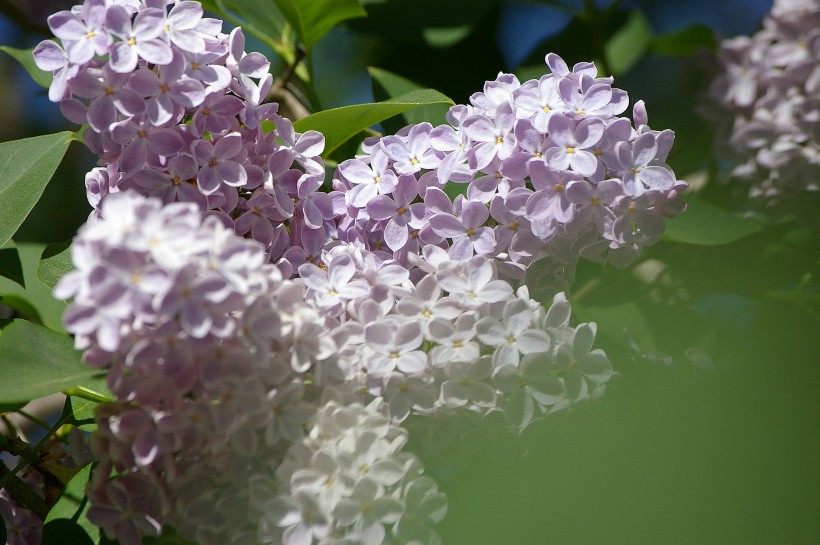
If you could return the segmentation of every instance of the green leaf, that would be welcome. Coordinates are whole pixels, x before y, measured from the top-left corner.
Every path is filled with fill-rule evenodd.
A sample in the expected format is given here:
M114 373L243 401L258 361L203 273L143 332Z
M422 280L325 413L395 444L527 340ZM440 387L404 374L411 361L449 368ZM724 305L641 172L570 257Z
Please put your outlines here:
M0 143L0 246L9 240L23 222L38 201L61 161L71 140L75 137L74 133L68 131L59 133Z
M7 293L0 293L0 304L2 304L13 309L18 317L23 317L29 320L33 320L42 323L43 321L40 314L33 304L29 302L26 298L20 295Z
M609 39L604 48L609 67L613 75L618 75L626 72L646 53L651 41L651 27L642 13L637 10L631 11L626 23Z
M49 512L43 530L42 545L64 545L68 543L80 545L97 543L99 539L100 529L89 521L86 516L89 505L85 493L85 487L90 478L92 465L89 464L78 472L74 476L68 483L59 499Z
M378 103L347 106L321 111L295 122L294 126L297 131L317 130L323 133L326 140L325 155L329 154L343 143L364 129L391 117L418 107L439 104L454 105L453 101L441 93L431 89L423 89L409 92L397 97Z
M93 378L71 387L64 391L69 397L69 401L76 425L81 421L86 421L94 418L94 410L101 403L110 402L114 402L114 396L108 388L105 378Z
M51 73L40 70L35 64L33 54L33 49L18 49L6 46L0 46L0 49L12 57L20 63L31 76L34 81L41 86L46 88L50 87L53 77Z
M369 66L368 71L374 85L374 94L378 98L390 99L422 88L421 86L401 76L383 69ZM403 112L402 116L408 124L415 124L423 122L429 122L435 126L444 123L446 114L450 106L446 104L435 104L427 106L422 106Z
M723 209L706 202L691 197L686 199L687 205L686 211L669 221L662 239L678 242L702 245L718 245L727 244L749 236L761 230L760 225L742 218L732 212Z
M65 242L50 244L44 249L39 263L37 269L37 275L43 284L53 289L62 276L73 269L73 264L71 258L71 241L63 241Z
M305 47L309 49L316 43L331 29L339 23L345 20L367 16L366 12L357 0L274 0L284 16L296 31Z
M451 47L468 37L473 30L473 26L469 24L461 25L449 27L430 27L422 29L422 36L424 40L430 47L437 48L446 48Z
M709 27L702 25L694 25L672 34L654 37L650 46L650 50L654 53L667 56L676 56L691 57L702 50L715 51L717 46L717 41L714 33Z
M0 250L0 275L13 281L25 289L25 280L23 274L23 270L19 255L17 248L5 248Z
M46 245L41 243L15 243L21 262L26 283L26 289L8 279L0 277L0 299L6 304L16 309L22 317L43 325L55 331L64 331L62 324L62 315L66 308L66 302L54 299L50 289L37 278L37 269Z
M3 329L0 335L0 375L3 379L0 383L0 402L7 403L26 401L61 391L87 380L99 372L81 361L81 352L74 350L71 338L67 336L22 320L16 320L13 324Z
M242 23L243 28L273 46L283 33L286 23L284 17L278 8L274 0L218 0L202 3L205 8L228 17L238 23Z

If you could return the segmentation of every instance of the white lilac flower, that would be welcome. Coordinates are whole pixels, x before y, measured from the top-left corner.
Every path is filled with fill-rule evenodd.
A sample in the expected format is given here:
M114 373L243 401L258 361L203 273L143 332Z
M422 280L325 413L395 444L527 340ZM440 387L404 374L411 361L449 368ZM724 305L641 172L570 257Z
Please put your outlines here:
M456 362L446 366L445 370L447 378L441 385L441 401L446 405L459 407L470 404L480 407L495 407L497 391L487 383L493 371L494 366L490 357L485 356L471 362Z
M407 321L393 325L388 322L374 322L367 325L364 330L364 339L367 347L372 353L366 364L370 373L383 374L397 369L403 373L411 374L423 371L427 365L427 355L419 349L423 341L422 331L419 322Z
M561 343L556 352L558 367L567 373L564 379L568 395L574 400L585 399L593 387L607 382L613 373L612 364L601 349L591 349L597 329L595 323L581 324L573 330Z
M549 353L535 353L524 356L519 365L505 364L497 368L493 376L493 382L504 395L503 405L504 413L512 423L523 429L547 407L554 405L566 397L566 390L560 379L552 375L553 366L550 361Z
M343 256L333 260L327 268L327 273L312 263L306 263L299 267L299 275L315 297L318 305L332 311L337 311L348 301L368 295L370 291L368 284L362 280L353 280L356 270L352 257Z
M477 256L464 263L463 270L458 271L451 269L440 272L437 276L440 286L463 305L468 307L480 305L486 303L494 303L507 299L511 293L511 289L508 283L495 279L495 273L492 262L479 256Z
M515 298L504 306L502 322L493 317L484 317L476 325L477 338L487 345L495 347L493 355L493 362L496 367L507 365L518 366L520 353L524 355L548 351L550 344L550 338L546 332L532 327L533 316L527 301Z

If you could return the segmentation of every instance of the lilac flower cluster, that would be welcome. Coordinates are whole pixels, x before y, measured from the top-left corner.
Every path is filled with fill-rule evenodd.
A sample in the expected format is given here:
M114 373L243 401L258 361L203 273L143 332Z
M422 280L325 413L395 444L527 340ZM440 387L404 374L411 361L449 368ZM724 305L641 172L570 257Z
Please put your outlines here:
M85 144L100 158L100 166L87 175L88 200L96 208L104 195L130 188L166 202L190 202L221 217L223 222L263 243L277 256L289 246L286 220L291 220L290 236L297 242L304 237L325 239L324 220L332 218L333 208L329 196L317 191L325 177L321 154L325 140L319 132L296 133L291 122L276 115L278 105L264 102L273 82L268 60L259 53L244 52L245 38L238 27L228 35L221 33L222 21L204 18L200 2L157 0L85 0L82 4L48 17L49 26L62 44L49 40L39 43L33 54L38 67L55 74L48 94L70 120L90 127L84 133ZM276 129L266 133L260 126L265 119L274 123Z
M88 517L124 545L141 543L143 535L158 535L165 523L202 544L236 542L256 536L256 522L250 518L247 491L253 477L270 473L288 443L299 441L314 411L301 397L312 393L303 383L320 384L321 373L311 374L315 365L334 367L333 342L301 337L322 328L323 318L305 303L304 288L295 282L283 280L278 268L266 262L264 245L238 236L212 215L205 218L193 203L164 203L129 191L110 195L101 203L99 220L84 225L72 248L75 270L64 277L55 288L56 297L75 299L65 314L65 323L90 364L107 369L108 384L118 402L99 407L92 449L101 463L88 490L91 506Z
M482 255L456 262L439 246L426 246L415 264L424 274L414 283L407 268L351 244L338 244L322 251L323 268L308 262L300 266L298 279L285 279L276 265L267 263L263 244L239 236L191 203L167 204L126 190L103 200L98 219L83 226L71 250L75 269L57 283L55 296L73 299L64 321L89 363L107 370L108 384L118 401L100 406L91 449L101 463L89 488L90 519L123 544L139 543L142 536L159 534L165 524L203 545L258 540L296 545L331 541L369 543L437 542L430 525L444 517L445 501L414 456L402 451L407 432L398 426L412 414L431 422L457 412L504 415L514 430L601 392L614 371L602 351L592 348L595 324L569 327L570 305L559 293L548 310L529 297L525 286L515 290L497 275L494 261Z
M561 58L551 53L545 59L552 73L523 84L512 74L501 74L471 97L471 104L452 107L447 116L448 124L433 128L428 122L408 127L397 134L366 142L363 155L340 164L334 180L334 198L341 216L338 227L340 240L359 241L379 255L409 266L422 247L433 244L445 248L453 259L465 260L476 254L495 259L504 277L523 279L526 269L537 260L546 259L559 276L557 285L567 287L571 282L572 268L579 258L606 259L620 267L632 261L642 247L658 241L666 221L685 208L678 195L686 186L665 163L675 137L671 130L651 131L642 101L633 106L634 127L627 118L617 116L627 108L627 93L611 87L612 79L599 77L593 63L579 63L570 70ZM446 184L465 184L463 194L451 199L444 190Z
M531 297L530 267L546 264L556 285L567 287L580 256L625 265L662 234L665 219L684 209L678 194L685 186L665 163L674 134L650 130L642 103L635 104L632 121L617 116L627 108L627 96L586 62L569 69L557 55L546 56L552 74L522 84L504 73L471 98L472 105L451 108L446 126L416 125L364 144L364 154L339 165L330 194L322 192L324 137L314 132L299 134L263 100L272 83L265 58L245 51L241 30L223 36L219 22L205 19L197 2L85 0L83 5L51 17L50 25L63 44L43 42L34 54L40 67L56 72L50 95L70 118L89 125L85 138L102 162L85 180L95 212L72 244L74 268L55 288L57 298L73 298L63 320L89 364L105 370L116 402L99 406L92 448L100 463L89 486L89 518L124 545L137 544L168 526L200 544L245 543L323 544L438 543L433 525L445 516L446 500L406 446L408 419L430 425L454 415L502 419L516 432L547 415L601 394L615 371L603 351L593 348L596 324L570 325L571 308L564 293L551 291L548 309ZM450 199L444 185L463 184L466 193ZM262 131L261 120L274 121L275 131Z
M777 0L763 22L763 28L751 37L743 36L722 41L717 60L719 73L712 82L709 92L711 103L707 108L707 114L718 122L720 127L719 142L733 161L731 176L745 182L749 189L749 196L768 202L779 196L804 191L817 191L820 174L820 35L820 3L816 0Z

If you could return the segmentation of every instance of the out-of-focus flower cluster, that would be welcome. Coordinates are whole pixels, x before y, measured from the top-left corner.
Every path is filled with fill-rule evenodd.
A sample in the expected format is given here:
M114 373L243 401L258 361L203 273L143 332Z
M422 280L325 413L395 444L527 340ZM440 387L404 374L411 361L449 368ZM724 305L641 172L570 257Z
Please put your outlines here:
M628 118L618 116L628 107L627 93L611 87L612 77L599 77L593 63L579 63L570 70L561 58L551 53L545 59L552 73L522 83L513 75L503 73L470 98L471 104L452 107L447 116L449 124L436 127L424 123L406 128L398 134L366 142L363 156L340 163L334 182L334 202L344 209L338 228L341 240L359 240L378 254L408 266L423 245L439 245L454 259L465 260L476 254L496 259L500 273L508 278L523 279L528 266L543 258L557 288L571 285L575 263L582 257L627 266L644 246L655 243L665 229L665 220L685 209L678 195L685 187L665 162L674 140L674 132L650 130L643 102L634 104L634 127ZM444 185L462 184L462 194L450 199Z
M804 191L817 191L820 174L820 51L820 3L816 0L777 0L763 22L763 28L751 37L743 36L722 41L718 55L719 73L710 86L711 103L706 109L707 114L720 124L719 142L735 165L731 171L732 176L748 183L750 196L770 201L778 196Z
M4 487L0 492L0 515L5 525L7 535L5 545L40 545L42 536L43 522L38 516L31 511L20 506ZM23 482L27 485L37 494L42 497L44 488L42 476L37 471L31 471L24 474Z
M38 451L32 452L41 459L38 468L27 467L20 476L20 483L28 487L32 493L42 498L46 505L54 501L63 483L83 467L93 461L88 444L83 435L77 428L72 428L67 435L59 437L51 436ZM5 545L41 545L44 521L38 515L21 505L10 491L12 487L3 486L0 490L0 518L5 525L6 537ZM16 455L4 460L0 460L0 464L19 461L20 457Z

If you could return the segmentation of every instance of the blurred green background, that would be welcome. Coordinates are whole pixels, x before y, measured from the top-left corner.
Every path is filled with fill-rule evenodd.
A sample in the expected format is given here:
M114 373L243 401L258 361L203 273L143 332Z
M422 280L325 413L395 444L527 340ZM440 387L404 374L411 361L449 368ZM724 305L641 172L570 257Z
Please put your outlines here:
M598 321L600 342L620 374L599 401L535 422L519 439L502 433L480 449L457 445L435 445L421 454L450 500L449 514L439 528L445 545L547 544L794 545L820 544L820 312L817 276L820 272L820 209L816 196L804 195L787 204L786 214L761 221L761 230L723 246L662 241L625 272L592 263L581 263L572 295L577 321ZM713 128L695 113L709 79L709 54L722 37L754 33L772 2L763 0L563 1L372 0L364 3L368 16L334 28L311 52L313 109L383 99L385 91L369 79L368 65L388 70L463 103L499 71L514 71L522 80L542 75L544 55L552 50L571 62L594 59L634 101L645 99L653 129L673 128L678 136L669 161L679 177L694 183L699 198L727 209L742 208L730 187L714 182L722 163L713 155ZM83 175L94 163L91 154L75 144L35 210L15 237L27 269L27 291L0 277L0 293L31 299L46 324L56 328L61 304L47 301L32 272L44 244L68 240L90 212L84 196ZM68 128L57 108L10 57L0 53L0 142ZM0 0L0 44L29 49L43 38L45 15L72 3ZM261 36L251 33L248 47L271 56L277 73L285 67ZM240 4L248 13L269 8L270 1L255 0ZM407 119L384 122L384 131L397 130Z

